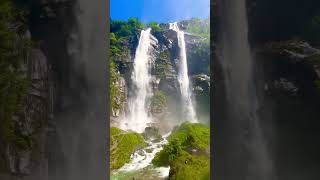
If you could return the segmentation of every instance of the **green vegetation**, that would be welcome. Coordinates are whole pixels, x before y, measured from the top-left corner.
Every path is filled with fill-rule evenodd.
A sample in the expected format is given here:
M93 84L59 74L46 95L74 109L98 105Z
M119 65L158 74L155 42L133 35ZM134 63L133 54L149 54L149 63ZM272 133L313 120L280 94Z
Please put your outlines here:
M124 100L124 95L121 91L121 88L118 83L120 76L119 69L120 71L119 64L124 62L123 61L129 58L130 43L132 43L136 37L137 34L144 28L144 24L136 18L129 18L128 21L115 20L111 20L110 25L110 48L109 52L110 52L109 58L110 66L110 91L111 109L122 109Z
M119 84L118 83L120 78L120 74L117 71L116 65L113 60L114 59L110 58L110 90L111 108L114 109L120 109L123 107L123 103L125 99L124 93L121 90L121 88Z
M209 180L210 178L210 160L208 157L204 156L193 156L187 153L184 153L184 154L180 156L173 161L170 166L170 180Z
M130 132L126 132L119 129L115 127L111 127L110 130L110 153L111 157L110 162L110 166L111 170L120 168L121 167L125 164L129 162L130 162L130 155L136 151L138 149L146 146L146 142L145 144L144 139L141 134Z
M151 28L152 28L152 33L154 33L159 32L163 30L159 25L159 24L155 22L152 22L147 25Z
M169 137L169 142L171 142L175 141L184 149L189 147L194 148L200 150L206 150L208 147L210 143L210 129L206 125L198 123L194 124L192 124L187 122L185 123L173 130L172 134Z
M155 74L161 78L165 78L170 73L169 69L172 65L170 61L170 52L168 50L160 52L159 56L157 60L157 63L155 65Z
M13 145L19 149L25 149L31 146L32 140L30 136L25 136L20 133L16 127L16 123L13 119L13 115L21 109L24 98L31 82L25 77L25 72L22 71L21 67L32 45L31 41L23 37L22 34L26 28L25 21L26 12L19 9L9 0L4 0L0 2L0 136L4 142L4 143Z
M156 155L152 162L155 166L170 166L170 179L195 179L195 178L200 180L204 179L208 179L208 173L210 173L210 161L208 155L208 151L210 140L210 129L206 126L202 124L183 123L181 126L175 128L171 134L168 139L169 143L165 146L163 150L156 154ZM190 150L192 149L196 150L197 154L195 156Z
M167 105L167 101L166 96L163 91L162 91L159 90L155 92L151 100L151 112L154 113L159 113L163 112L164 109Z
M112 32L116 34L116 36L121 37L128 37L133 35L140 30L141 30L144 28L144 24L136 18L129 18L128 21L116 20L111 20L110 25L110 32Z
M192 33L192 34L208 38L210 35L210 19L208 18L204 20L202 20L198 18L192 18L189 22L186 29L186 32Z

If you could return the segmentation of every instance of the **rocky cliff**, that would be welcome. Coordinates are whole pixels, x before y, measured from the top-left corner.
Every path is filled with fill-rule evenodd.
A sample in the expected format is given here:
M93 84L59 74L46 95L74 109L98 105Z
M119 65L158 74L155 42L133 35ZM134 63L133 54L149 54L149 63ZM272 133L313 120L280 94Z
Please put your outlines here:
M51 159L51 169L54 169L53 147L58 143L54 140L57 120L55 116L60 109L68 105L63 100L63 94L69 92L69 83L65 75L71 70L70 65L70 58L67 46L70 36L72 25L75 21L73 10L75 3L71 1L53 1L49 0L45 1L40 0L31 2L19 1L14 1L14 3L4 1L1 5L14 9L18 12L22 12L20 18L8 19L1 19L1 23L9 23L9 30L15 34L15 36L31 42L27 49L17 45L14 50L19 51L23 48L24 54L20 58L17 70L22 80L28 82L27 88L15 105L19 107L8 119L8 126L3 121L6 119L0 119L3 126L1 130L0 151L1 156L0 165L0 179L49 179L49 159ZM24 28L15 28L15 23ZM14 16L15 12L11 11Z
M257 93L260 106L258 115L261 119L263 130L274 166L274 175L279 179L319 179L319 175L316 171L320 161L319 151L320 145L316 140L319 136L319 104L318 77L319 55L319 42L318 31L320 26L318 21L319 13L319 2L311 0L305 1L290 1L284 0L280 1L266 0L247 0L247 5L249 25L249 38L255 65L254 79L251 83L257 87ZM214 139L217 154L214 160L217 177L230 172L238 172L246 161L246 156L238 163L229 164L225 161L230 158L230 154L237 143L230 135L233 127L226 121L226 110L225 106L227 102L225 92L224 79L219 61L214 61L213 76L214 80L213 111L214 124L216 135ZM221 25L224 19L221 12L219 13L221 2L218 1L217 12L218 25ZM219 57L219 37L225 30L219 29L218 34L216 38L218 42L218 59Z
M157 45L154 49L153 55L155 59L152 66L153 86L153 91L156 92L158 91L164 93L166 100L166 104L160 110L158 104L151 103L150 110L155 109L151 106L155 104L158 108L158 113L154 114L159 120L171 117L171 122L179 119L179 115L174 112L180 112L179 95L179 87L177 77L179 50L177 36L176 32L169 29L169 24L159 24L161 30L153 31L152 34L158 41ZM188 32L190 25L194 21L196 21L199 28L201 26L209 28L209 20L189 20L178 23L181 29L185 31L185 36L187 52L189 76L190 76L193 83L193 90L195 94L195 98L198 103L197 110L203 114L209 114L209 99L208 99L210 91L210 71L209 67L210 63L209 34L208 30L205 34L198 34L194 32ZM139 30L133 40L120 44L129 47L126 53L127 55L118 56L114 59L122 78L120 78L118 84L121 84L121 89L126 89L125 96L130 92L131 84L130 86L131 79L132 65L134 58L135 51L138 42ZM113 110L113 112L120 111L120 113L114 113L112 119L117 122L117 117L126 110L122 109L120 110ZM209 120L209 116L203 116L201 120L207 123ZM127 102L125 97L124 104ZM125 104L122 108L126 108Z

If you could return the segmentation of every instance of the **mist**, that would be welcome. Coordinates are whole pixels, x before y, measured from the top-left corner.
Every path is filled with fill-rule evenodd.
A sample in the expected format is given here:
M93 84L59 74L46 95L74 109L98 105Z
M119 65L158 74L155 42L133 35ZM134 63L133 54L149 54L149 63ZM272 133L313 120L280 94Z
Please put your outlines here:
M51 161L49 161L49 179L54 180L77 180L100 179L106 179L108 170L107 155L107 138L108 130L107 115L109 110L107 103L108 86L106 69L108 68L107 61L107 26L106 21L108 16L107 7L107 1L93 1L79 0L72 5L72 9L74 17L72 22L62 22L68 26L70 30L66 38L67 66L65 71L59 76L62 76L59 89L62 89L60 101L61 105L56 110L54 117L56 132L54 137L55 141L48 143L55 148L50 149L51 153Z
M218 83L224 83L218 85L213 93L217 93L214 98L216 108L215 111L218 115L214 115L214 121L224 121L215 123L218 136L224 134L224 142L219 139L215 139L217 146L216 152L217 166L217 177L224 179L265 180L274 180L273 169L273 164L266 141L258 112L259 105L255 80L255 66L248 41L248 28L246 4L246 0L232 1L218 1L219 16L220 20L217 52L218 58L216 64L220 70L213 73L219 73Z

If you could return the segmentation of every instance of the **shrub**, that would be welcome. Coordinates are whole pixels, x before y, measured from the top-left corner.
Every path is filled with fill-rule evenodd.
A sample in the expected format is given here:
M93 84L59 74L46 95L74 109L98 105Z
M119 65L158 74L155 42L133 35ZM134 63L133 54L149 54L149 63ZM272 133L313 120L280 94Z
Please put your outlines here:
M144 147L147 145L145 144L144 139L140 134L131 132L126 132L114 127L113 126L110 130L110 160L110 166L111 170L120 168L121 167L125 164L129 162L130 162L130 157L132 153L133 153L140 148Z
M187 153L188 154L187 150L190 148L193 148L201 151L205 151L209 146L210 140L210 129L206 126L202 124L196 123L198 124L184 123L178 127L175 128L172 133L168 138L169 143L165 146L164 146L163 150L156 154L155 158L152 161L153 165L158 166L167 166L171 164L175 159L182 155Z
M155 22L152 22L147 25L152 29L153 34L154 33L159 32L163 30L159 25L159 24Z

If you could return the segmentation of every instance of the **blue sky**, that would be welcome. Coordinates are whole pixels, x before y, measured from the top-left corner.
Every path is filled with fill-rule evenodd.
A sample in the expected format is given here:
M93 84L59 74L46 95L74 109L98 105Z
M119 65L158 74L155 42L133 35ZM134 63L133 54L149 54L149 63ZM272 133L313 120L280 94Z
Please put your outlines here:
M122 20L126 20L130 17L138 18L144 22L148 22L152 21L159 22L170 22L193 18L191 17L205 18L209 17L210 13L210 0L110 0L110 14L112 19Z

